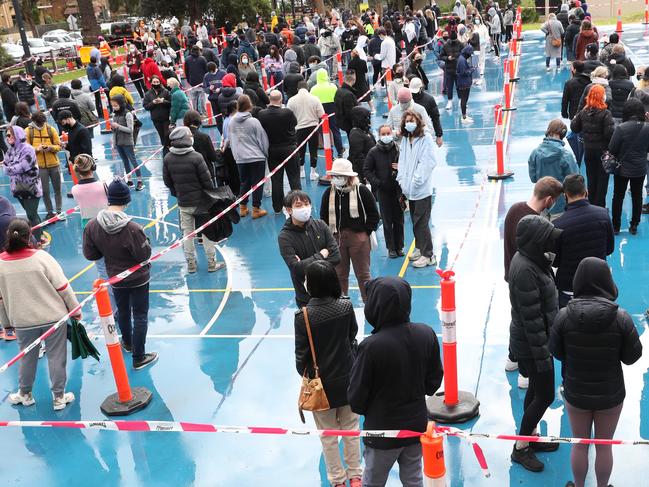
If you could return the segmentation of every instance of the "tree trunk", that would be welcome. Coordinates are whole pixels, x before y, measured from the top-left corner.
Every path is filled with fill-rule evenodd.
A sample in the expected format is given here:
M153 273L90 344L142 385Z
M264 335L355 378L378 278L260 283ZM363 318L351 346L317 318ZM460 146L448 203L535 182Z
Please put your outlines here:
M36 24L33 16L34 0L22 0L21 5L22 13L24 21L32 32L33 37L38 37L38 32L36 28Z
M197 20L199 20L202 18L202 14L200 11L200 7L197 0L189 0L188 3L188 12L190 20L192 23Z
M95 16L92 0L77 0L80 25L84 41L84 43L98 45L98 37L101 33L100 27Z
M313 1L315 11L319 13L321 16L325 14L325 9L324 0L314 0L314 3Z

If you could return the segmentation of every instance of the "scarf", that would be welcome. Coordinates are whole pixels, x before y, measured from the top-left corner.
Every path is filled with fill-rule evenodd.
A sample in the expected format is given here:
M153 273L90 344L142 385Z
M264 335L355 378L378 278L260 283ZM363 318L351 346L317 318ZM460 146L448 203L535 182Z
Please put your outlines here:
M340 189L332 187L329 197L329 226L333 234L334 233L338 233L337 216L335 201L336 193L338 190L340 193L341 203L342 205L342 194L347 193L349 194L349 211L350 217L355 219L359 217L358 204L358 197L359 199L358 188L360 182L358 178L354 177L351 184Z

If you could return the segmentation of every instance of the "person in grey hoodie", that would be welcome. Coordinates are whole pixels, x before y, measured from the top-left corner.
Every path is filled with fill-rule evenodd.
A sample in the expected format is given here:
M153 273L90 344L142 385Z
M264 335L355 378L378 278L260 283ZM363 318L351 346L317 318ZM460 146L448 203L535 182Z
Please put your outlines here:
M267 135L261 124L251 113L253 106L251 99L246 95L241 95L237 100L237 112L232 117L229 123L227 142L232 151L233 156L237 164L241 182L240 196L245 195L254 186L264 178L268 153L269 144ZM260 207L263 194L263 185L260 185L252 194L253 203L252 218L256 219L264 216L268 213ZM248 215L247 196L240 203L240 216L244 217Z
M99 212L96 218L91 219L85 227L83 235L83 253L86 259L94 261L104 258L108 276L115 276L135 265L148 260L151 255L151 245L141 226L131 220L125 210L131 200L129 187L119 178L115 178L107 188L108 208ZM150 264L147 264L127 277L111 285L117 308L117 319L122 337L120 341L122 348L127 352L132 354L134 369L139 370L156 361L159 356L154 352L145 353L145 346L148 324Z
M310 62L309 66L311 74L310 75L307 82L309 91L317 84L317 74L318 70L323 69L329 73L327 64L321 61L316 62Z

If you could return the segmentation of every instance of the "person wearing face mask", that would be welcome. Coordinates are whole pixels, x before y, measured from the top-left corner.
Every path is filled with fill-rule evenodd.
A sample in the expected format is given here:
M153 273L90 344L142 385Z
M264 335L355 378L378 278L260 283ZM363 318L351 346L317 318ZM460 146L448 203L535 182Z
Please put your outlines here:
M511 352L517 359L520 372L529 378L529 384L524 403L524 410L518 434L525 436L536 435L538 424L555 397L554 378L554 362L549 350L549 333L558 311L558 299L551 263L545 253L557 251L557 244L562 232L546 219L540 216L528 215L521 219L516 228L517 251L510 264L508 278L511 307L511 318L509 347ZM559 444L538 442L516 441L511 454L511 460L532 472L543 471L544 465L536 456L536 452L551 452L559 449Z
M386 34L385 27L381 27L376 30L376 34L381 40L380 53L374 56L374 59L381 62L381 68L384 72L388 69L392 68L395 64L397 59L396 52L396 47L394 39Z
M145 88L142 70L141 71L142 56L136 47L137 46L131 44L128 48L128 52L126 60L126 64L128 68L128 74L141 98L144 98L145 94Z
M68 142L60 144L66 149L69 154L69 160L74 161L78 154L87 154L92 156L92 139L89 130L76 120L69 110L62 110L58 115L58 123L62 130L68 133Z
M457 89L460 100L461 114L461 123L466 124L473 123L473 119L467 115L467 106L471 87L473 83L473 74L476 68L472 63L473 49L470 45L466 45L462 50L457 63L456 79L457 85Z
M404 66L400 63L396 64L392 67L392 81L389 81L387 87L387 94L390 101L392 102L393 106L397 103L398 96L398 91L402 88L408 86L409 80L404 75Z
M336 269L343 294L348 295L350 263L353 267L363 301L365 301L365 283L371 279L370 272L370 255L371 249L370 234L376 230L380 218L375 199L369 189L361 184L350 161L343 159L337 159L333 162L332 169L326 173L331 176L331 185L323 192L320 208L320 217L330 228L339 245L341 259Z
M415 54L411 63L406 73L406 76L411 79L414 77L416 77L420 79L423 85L423 89L427 92L429 82L428 78L422 65L423 59L421 53Z
M449 35L449 41L444 44L441 53L440 58L444 63L444 86L448 100L446 108L447 110L451 110L453 106L452 104L454 87L456 83L457 75L457 62L463 48L462 44L458 39L457 31L452 31Z
M471 43L474 48L474 53L478 58L479 78L475 84L479 85L483 84L484 80L485 65L486 59L486 54L489 49L490 39L489 31L479 15L473 18L473 34ZM477 40L473 39L477 36Z
M373 192L377 195L383 227L384 236L389 258L396 258L404 255L403 249L404 245L404 210L401 204L401 191L396 179L398 168L399 151L393 135L392 128L386 124L379 127L379 139L377 143L366 155L363 171L366 179L371 184Z
M150 116L154 126L159 136L161 145L163 145L163 158L169 150L169 143L168 139L171 104L171 96L168 90L162 86L162 82L156 74L151 77L151 87L146 93L143 100L143 105L144 109L150 112Z
M402 136L400 144L397 180L404 196L408 200L413 227L413 231L417 247L410 257L413 267L418 268L436 265L437 261L433 253L433 245L431 232L429 226L432 204L433 181L432 176L437 161L432 137L425 129L424 121L418 112L407 109L403 115L400 128Z
M414 103L423 106L431 121L436 138L436 143L439 148L443 145L443 131L438 107L434 97L429 93L424 90L423 85L420 79L415 77L410 80L409 88L412 95L412 99Z
M363 167L367 153L376 145L376 141L371 131L371 114L369 110L361 106L353 107L351 114L352 118L352 127L349 137L349 159L352 163L354 171L361 175L364 183L364 176Z
M408 135L401 130L403 118L407 111L412 111L418 114L424 125L423 130L429 134L432 128L432 123L424 107L414 102L411 92L409 88L404 87L399 90L396 98L398 102L389 112L387 122L392 128L395 133L395 139L397 143L400 143L402 137Z
M460 22L466 20L467 11L465 6L459 1L461 0L457 0L455 3L452 11L454 16L459 17Z
M356 74L352 69L347 69L344 76L344 82L337 90L334 98L336 125L342 130L346 132L348 140L352 126L352 109L358 105L357 94L353 88L356 78Z
M239 74L240 79L245 81L247 79L247 75L252 72L257 72L254 64L252 64L250 58L247 53L244 53L239 56L239 61L237 66Z
M340 262L340 256L339 247L328 225L321 220L312 218L312 203L308 194L300 190L291 190L284 199L284 207L288 217L278 236L278 242L280 253L289 270L294 288L297 307L301 308L307 305L310 298L304 286L306 269L312 262L324 260L335 266Z

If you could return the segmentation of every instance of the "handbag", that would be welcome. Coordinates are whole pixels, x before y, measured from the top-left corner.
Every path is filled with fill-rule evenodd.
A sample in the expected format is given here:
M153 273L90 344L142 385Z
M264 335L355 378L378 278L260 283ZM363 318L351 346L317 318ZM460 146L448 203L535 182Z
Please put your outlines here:
M621 163L619 162L615 156L608 151L605 151L601 157L601 160L603 168L607 174L614 174L612 175L618 174L621 167Z
M301 387L298 400L298 408L301 420L305 424L303 410L315 412L324 411L330 409L329 402L320 377L319 373L308 314L306 306L302 308L309 343L315 375L314 379L309 379L306 369L304 370Z
M561 39L559 38L552 38L551 41L551 45L554 47L561 47L562 43Z
M15 184L13 192L13 196L20 199L28 199L35 198L36 194L32 185L26 183L18 180Z

